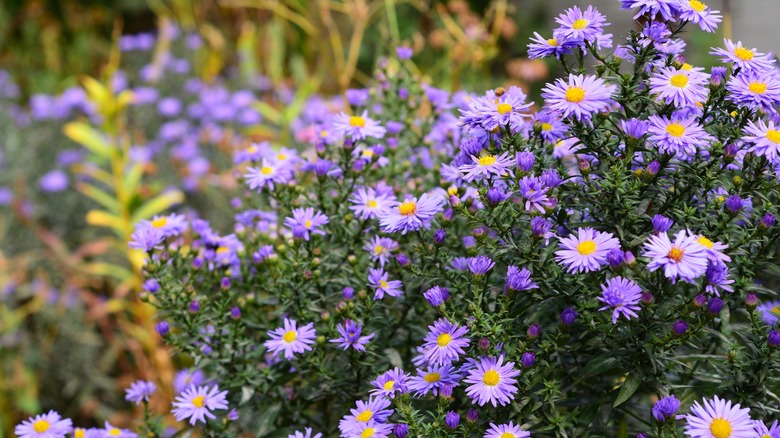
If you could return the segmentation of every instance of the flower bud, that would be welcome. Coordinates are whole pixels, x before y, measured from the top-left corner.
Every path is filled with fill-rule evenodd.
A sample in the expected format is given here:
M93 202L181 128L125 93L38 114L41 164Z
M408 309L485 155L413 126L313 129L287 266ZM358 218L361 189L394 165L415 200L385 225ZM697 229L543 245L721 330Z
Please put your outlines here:
M591 165L589 161L585 158L580 158L578 161L578 168L581 174L585 176L589 174L591 169Z
M653 160L652 162L647 165L646 172L651 176L656 176L659 172L661 168L660 162L656 161L658 160Z
M478 347L483 350L487 350L490 346L490 341L486 338L482 337L484 338L480 338L478 342Z
M164 337L168 334L170 329L169 324L165 321L161 321L155 325L155 329L158 333L159 335Z
M328 311L322 311L320 315L321 319L323 322L327 322L330 319L331 315Z
M780 334L777 330L771 329L769 335L768 334L768 339L767 341L769 346L775 348L779 346L780 346Z
M665 233L671 228L674 223L671 219L657 213L652 219L652 223L655 233Z
M652 303L654 297L653 296L651 292L647 291L643 291L641 295L641 300L644 304L648 304Z
M561 323L565 326L570 326L574 323L577 316L578 316L578 312L572 307L568 307L562 312L561 317Z
M757 295L754 293L748 293L745 298L745 303L747 310L751 312L757 307L758 301Z
M765 213L762 217L760 222L760 226L763 228L767 229L772 227L775 223L776 222L776 218L774 214L770 213Z
M497 187L491 187L486 194L486 198L489 205L494 206L505 200L507 196L506 195L503 190Z
M467 412L467 416L466 417L467 421L471 423L475 423L478 419L479 417L478 410L474 408L470 408Z
M396 261L400 266L405 268L410 266L410 261L408 257L403 253L399 253L396 257Z
M707 306L707 310L710 314L714 315L718 315L721 311L723 307L724 304L722 300L718 298L711 298Z
M535 158L534 154L528 151L525 151L516 153L516 161L518 169L522 172L530 172L533 168L535 162Z
M203 262L203 259L199 257L195 257L192 262L192 264L193 268L198 269L202 266Z
M530 368L534 366L535 364L535 353L531 352L526 352L522 355L521 360L521 362L522 366L526 368Z
M393 433L399 438L406 438L406 435L409 434L409 426L405 424L401 423L397 423L393 428Z
M726 207L729 212L734 215L740 212L743 206L743 202L741 198L737 195L732 195L727 199L726 203Z
M446 232L444 229L440 228L434 232L433 238L434 244L438 246L442 246L444 244L446 236Z
M628 266L634 266L636 263L636 259L634 255L631 251L625 251L624 256L624 263Z
M698 294L694 299L693 302L693 306L697 308L701 308L705 305L707 301L706 297L702 294Z
M357 260L356 256L351 254L347 258L347 260L350 265L351 266L355 266L357 262Z
M528 328L527 332L527 336L532 339L535 339L539 337L540 333L540 326L537 324L533 324Z
M200 305L198 301L193 300L192 302L191 300L189 307L189 311L192 313L197 313L200 309Z
M231 309L231 318L234 319L240 319L241 317L241 312L240 308L236 306Z
M351 287L344 287L342 290L342 295L345 300L349 300L353 299L354 295L354 289Z
M457 428L460 422L460 415L453 411L450 411L446 413L445 418L445 424L449 429L453 429Z
M619 268L622 264L624 260L624 254L623 250L618 247L612 249L606 254L606 259L611 268Z
M453 387L452 385L446 384L441 386L441 388L439 392L439 396L443 399L449 399L452 397Z
M725 67L718 66L711 69L711 74L710 83L714 86L718 87L724 82L727 71Z
M673 328L673 333L678 336L681 336L686 333L686 332L688 328L688 323L683 320L679 320L674 323Z
M232 409L228 414L227 416L228 420L233 421L237 421L239 418L239 414L237 410L236 409Z

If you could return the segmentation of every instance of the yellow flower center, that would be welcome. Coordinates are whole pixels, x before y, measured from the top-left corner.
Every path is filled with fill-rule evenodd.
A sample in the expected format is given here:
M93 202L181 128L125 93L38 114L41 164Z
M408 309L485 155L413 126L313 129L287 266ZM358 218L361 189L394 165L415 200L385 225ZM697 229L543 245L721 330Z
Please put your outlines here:
M684 63L681 67L680 69L686 71L692 71L693 67L692 65L688 63Z
M433 383L438 382L441 378L441 377L440 373L436 372L432 372L425 375L424 380L428 383Z
M74 438L84 438L86 434L85 430L81 428L76 428L74 431Z
M766 134L766 138L770 141L776 144L780 144L780 131L772 129L769 129Z
M447 191L448 191L448 194L452 196L452 195L456 195L458 192L458 187L454 186L450 186Z
M757 94L763 94L766 92L767 88L767 84L762 82L751 82L749 85L749 90L754 93Z
M505 432L501 434L499 438L516 438L516 437L513 433L509 432Z
M320 132L320 136L323 138L327 137L328 135L328 131L326 130L321 130Z
M306 220L304 224L307 229L311 227L312 225L312 221L310 220Z
M34 431L38 433L42 433L48 431L50 427L50 423L47 420L43 419L39 419L33 423L33 427Z
M349 118L349 122L350 126L355 127L364 128L366 123L366 121L363 117L359 116L352 116Z
M690 7L696 11L697 12L702 12L706 9L707 5L703 2L698 0L690 0L689 3Z
M152 226L155 228L161 228L166 226L168 218L166 217L161 217L151 221Z
M377 201L372 199L367 202L367 206L370 208L377 208L378 204L379 203L375 202Z
M108 433L109 436L120 436L121 434L121 430L117 428L112 428Z
M449 345L452 340L452 336L446 333L442 333L444 334L439 335L437 339L437 345L440 347L445 347Z
M689 81L687 75L681 74L675 74L677 75L673 75L670 79L670 85L671 85L678 88L683 88L687 86Z
M395 385L395 381L393 380L388 380L383 386L384 390L389 391L393 389Z
M384 246L380 245L376 245L374 248L374 254L377 255L382 253L385 252L386 248Z
M478 161L481 166L488 166L492 165L496 163L496 157L492 155L485 155L480 157Z
M251 154L256 154L254 153L258 152L258 148L255 146L253 145L248 148L247 147L247 152L249 152Z
M363 430L360 436L362 438L370 438L374 436L375 435L375 431L374 429L369 427Z
M192 405L196 407L197 408L201 408L204 406L205 402L205 397L204 395L200 395L192 399Z
M546 131L551 131L553 128L552 124L548 123L542 123L541 127L542 131L548 132Z
M483 383L488 386L492 387L498 385L499 381L500 381L500 377L497 371L491 369L491 370L486 371L484 375L483 376Z
M672 136L675 137L681 137L685 132L685 127L682 125L678 123L670 123L666 128L667 133Z
M373 417L373 413L370 409L366 409L365 411L356 416L356 420L362 422L367 422Z
M286 154L282 153L280 153L277 155L277 159L280 161L284 161L288 159L287 158Z
M771 312L778 314L780 314L780 306L774 306L773 308L772 306Z
M399 207L399 213L404 216L408 216L413 215L416 213L417 209L416 202L414 201L408 200L410 201L404 201Z
M584 19L578 19L572 24L572 28L575 30L581 30L585 28L588 24L588 21Z
M283 341L288 344L293 342L297 339L298 333L297 335L297 331L291 330L286 332L283 336Z
M682 261L684 254L684 250L676 246L673 246L671 250L668 252L667 257L677 263L679 263Z
M261 174L267 176L273 174L274 170L272 167L268 166L265 166L260 169Z
M574 103L579 103L583 101L585 97L585 91L582 87L572 86L566 91L565 98L568 101Z
M381 288L386 289L388 287L388 283L384 280L380 280L380 284Z
M697 242L709 249L713 249L713 242L709 239L702 235L698 237Z
M227 253L230 251L229 248L222 246L221 246L217 248L216 253L217 254L222 254Z
M754 55L753 51L740 46L739 46L734 49L734 55L738 58L743 61L749 61L753 59Z
M371 158L375 155L374 154L373 150L369 149L365 149L364 151L363 149L362 156L364 158Z
M728 438L731 436L732 428L728 420L721 418L717 418L712 421L710 427L710 431L715 438Z
M577 251L582 255L590 255L596 251L596 245L595 241L591 240L587 240L578 244Z
M497 106L497 110L499 114L505 114L513 111L513 107L509 104L505 103L499 103Z
M550 46L557 47L558 45L558 43L557 38L550 38L552 39L548 39L547 42Z

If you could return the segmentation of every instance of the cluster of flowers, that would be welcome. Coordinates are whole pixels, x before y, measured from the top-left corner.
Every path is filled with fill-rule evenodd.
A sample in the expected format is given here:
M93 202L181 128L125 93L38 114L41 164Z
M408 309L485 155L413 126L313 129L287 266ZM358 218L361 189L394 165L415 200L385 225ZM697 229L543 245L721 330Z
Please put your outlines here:
M293 437L340 436L351 438L477 436L504 438L560 433L568 435L612 435L620 422L639 436L676 434L679 418L688 436L724 438L778 436L778 427L759 420L776 414L779 303L774 292L758 283L759 274L771 265L780 233L775 225L780 165L775 63L771 57L729 41L712 52L728 65L710 71L686 64L678 35L689 22L712 32L720 16L700 1L622 1L646 24L613 49L605 18L594 8L571 8L561 15L550 41L538 36L528 48L533 57L556 57L569 76L544 87L544 103L536 108L519 87L501 88L478 95L445 92L415 80L407 48L380 62L375 87L347 92L348 109L316 98L308 101L294 128L298 145L255 144L233 157L247 190L233 201L236 225L230 234L220 234L204 219L174 214L139 223L130 244L147 252L145 299L159 310L158 334L211 375L220 386L193 387L179 398L172 414L213 431L212 410L236 409L226 430L275 430ZM681 402L692 405L688 415L677 416ZM587 57L594 57L596 75L586 70ZM35 427L35 417L20 427Z

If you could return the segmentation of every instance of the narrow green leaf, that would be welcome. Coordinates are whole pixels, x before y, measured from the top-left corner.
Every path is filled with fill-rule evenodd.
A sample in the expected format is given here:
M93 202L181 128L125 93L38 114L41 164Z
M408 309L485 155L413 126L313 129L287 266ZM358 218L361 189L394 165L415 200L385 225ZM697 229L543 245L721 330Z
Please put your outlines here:
M643 376L639 371L634 371L628 375L612 407L616 407L629 399L636 391L642 382L643 380Z
M110 146L99 132L89 125L83 122L70 122L64 126L63 131L66 136L75 142L81 144L97 156L106 160L110 158L112 150Z
M146 202L133 212L132 219L134 223L144 219L148 219L157 214L159 214L171 207L182 202L185 199L183 193L179 191L170 191L161 194L153 198Z
M81 182L76 187L78 191L79 191L101 205L112 213L118 215L121 209L119 203L112 195L101 189L93 185L87 183Z

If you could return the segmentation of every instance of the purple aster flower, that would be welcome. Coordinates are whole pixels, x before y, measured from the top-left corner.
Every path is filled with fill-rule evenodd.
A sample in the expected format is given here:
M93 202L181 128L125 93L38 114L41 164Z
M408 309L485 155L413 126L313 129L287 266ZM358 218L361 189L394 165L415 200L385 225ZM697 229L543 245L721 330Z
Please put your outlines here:
M721 311L724 305L723 301L719 298L713 298L708 301L707 309L708 313L709 313L713 315L718 315Z
M399 246L397 242L389 238L374 236L371 241L367 242L363 249L369 252L372 261L378 261L381 267L384 267L385 263L392 257L392 252L397 250Z
M292 180L293 176L293 171L291 167L283 163L278 163L264 159L263 158L260 167L249 167L246 174L244 176L246 180L248 187L259 192L266 187L271 190L274 190L274 184L285 184Z
M722 17L717 10L713 10L702 1L700 0L689 0L687 3L683 1L680 2L680 14L679 19L682 21L688 21L699 25L701 29L707 32L713 32L717 29L718 23L722 22Z
M780 346L780 333L776 330L772 329L772 331L771 329L767 338L767 342L770 347L776 347Z
M574 116L577 120L588 120L593 113L609 109L613 102L612 96L616 89L616 85L606 84L604 80L592 75L587 76L569 74L568 83L561 79L557 79L555 84L548 83L543 90L543 97L545 98L547 109L559 113L564 117Z
M556 251L556 260L567 267L567 272L587 272L596 271L600 269L602 265L606 264L606 255L613 248L619 248L621 243L610 233L605 233L596 231L591 228L578 228L577 235L559 239L559 245L562 249Z
M397 437L398 438L406 438L408 434L408 424L398 423L393 426L393 432Z
M732 63L734 69L739 68L744 71L754 70L761 71L772 69L776 60L769 55L757 52L755 48L749 49L745 48L739 40L735 45L730 39L724 39L725 48L711 48L714 50L709 54L720 56L722 61L728 63Z
M345 92L345 96L349 104L353 106L365 106L370 98L370 90L366 88L361 89L347 89Z
M780 426L776 420L771 427L767 427L763 420L756 420L754 423L754 435L752 436L763 438L776 438L780 437Z
M532 233L537 237L543 237L548 238L552 225L549 221L539 215L531 219L530 224Z
M297 208L292 211L293 216L285 218L284 225L291 229L294 234L299 233L298 237L308 241L310 238L310 232L314 234L325 235L325 231L318 228L329 223L329 218L319 211L315 212L314 208L309 207L307 208Z
M533 168L535 161L535 157L533 153L526 150L521 152L517 152L516 157L516 163L519 170L523 172L530 172Z
M375 288L374 300L382 300L385 294L386 294L392 297L397 297L403 294L403 283L399 280L388 280L389 274L382 269L377 269L369 268L368 285Z
M673 220L661 215L657 214L652 218L652 223L655 233L664 233L668 231L674 223Z
M155 329L159 335L164 337L165 336L169 333L170 329L170 328L169 324L165 321L160 321L155 325Z
M719 67L712 67L710 81L712 85L716 86L720 86L724 81L728 70L724 67L717 66Z
M758 156L765 156L769 161L774 162L778 160L778 149L780 149L780 126L776 126L774 122L770 120L765 123L763 120L759 119L757 124L750 120L744 130L746 134L751 134L741 138L746 142L753 145L747 150L754 153Z
M158 229L163 233L164 237L171 237L178 236L184 233L188 227L186 218L184 215L174 214L164 216L155 215L151 220L144 220L140 221L139 226L144 226Z
M554 144L563 138L567 131L567 127L558 116L548 111L540 111L533 116L534 120L534 126L539 126L539 135L547 142Z
M289 360L293 358L295 354L302 353L308 350L312 350L312 346L316 337L316 333L313 327L313 322L299 328L295 320L284 318L284 326L268 332L271 339L264 342L264 346L276 357L279 353L284 352L285 359Z
M655 403L652 409L652 413L657 422L663 422L670 419L674 419L680 407L680 401L673 395L671 395L660 399Z
M189 423L194 426L198 421L206 423L206 418L211 419L217 418L211 411L220 410L229 408L226 399L228 391L224 391L220 392L218 385L211 386L207 386L198 387L192 386L179 395L172 404L175 407L172 411L177 421L181 421L185 419L189 418Z
M775 225L776 219L775 215L771 213L767 213L762 216L762 217L760 221L760 226L766 229L768 229Z
M507 174L509 169L514 165L514 161L508 153L503 153L499 155L492 155L484 152L477 156L470 156L472 162L462 165L458 168L463 174L464 180L469 181L480 180L488 178L492 175L499 176L503 176Z
M156 391L156 385L150 381L139 380L131 384L130 388L126 389L126 394L125 399L139 405L143 402L149 402L151 395Z
M102 430L99 429L97 430L104 433L100 436L107 437L130 438L136 438L139 436L130 430L124 429L119 428L112 425L107 421L106 421Z
M429 331L424 339L425 343L423 344L424 352L423 354L428 364L444 365L448 365L458 360L460 355L465 353L464 348L469 346L470 340L464 335L469 332L467 327L451 323L446 319L442 318L434 322L434 326L428 326Z
M570 39L586 41L592 44L596 43L599 37L603 35L603 26L610 25L606 21L606 17L600 13L595 7L589 6L584 12L577 6L568 9L558 16L555 20L560 26L554 33Z
M531 212L536 211L540 213L545 213L545 207L549 205L550 201L547 195L547 189L536 176L525 176L520 180L519 185L520 192L525 201L525 210Z
M365 423L359 422L355 428L346 434L342 435L347 438L362 438L366 437L377 438L389 438L394 429L392 424L381 423L372 419Z
M461 416L456 412L452 411L448 411L445 415L445 426L449 428L449 429L453 429L457 428L460 422Z
M677 107L694 106L707 100L708 91L707 87L708 83L708 76L703 73L692 70L678 70L672 67L667 68L661 68L649 79L650 91L652 94L656 94L668 104L672 104Z
M427 291L423 294L429 304L435 307L439 306L449 299L449 293L446 288L442 288L437 285L433 287Z
M571 307L567 307L562 313L560 318L561 322L564 326L571 326L574 322L579 314L575 308Z
M313 431L312 429L308 427L304 429L304 432L299 431L295 431L293 434L288 435L288 438L322 438L322 434L321 433L317 433L313 435L312 436Z
M408 231L416 231L424 227L428 228L433 217L437 213L441 211L442 207L441 198L425 193L418 198L411 197L406 199L402 202L396 202L389 211L380 217L380 223L383 232L389 233L400 232L405 235Z
M677 233L674 243L671 241L666 233L651 236L644 246L645 250L644 255L652 259L647 267L651 272L663 267L665 276L674 281L679 278L687 280L692 280L705 274L707 267L707 248L697 241L696 235L690 234L684 229Z
M602 293L598 300L605 304L599 311L613 309L612 320L613 324L617 324L618 318L622 315L627 319L638 318L637 312L641 309L638 305L642 295L641 289L633 281L618 276L607 280L606 284L601 285Z
M624 263L625 254L623 250L619 248L613 248L607 253L606 260L610 267L614 268L618 268Z
M568 38L562 34L546 39L536 32L534 32L534 38L531 38L532 43L528 44L528 55L529 59L533 59L544 58L554 56L559 59L564 55L572 53L581 44L581 40Z
M551 168L542 172L542 174L539 179L542 184L549 189L553 189L559 186L563 181L563 180L558 172L555 168Z
M390 208L394 201L392 197L389 193L384 193L378 194L373 188L367 187L359 189L352 194L349 200L353 205L349 207L358 217L363 220L379 217L389 212Z
M206 381L206 377L203 371L198 369L182 369L175 375L173 385L175 393L180 393L191 386L198 386L202 384Z
M488 189L488 190L485 196L489 205L493 205L493 206L497 205L507 199L509 195L502 190L501 188L497 187L492 187Z
M504 356L498 357L485 357L481 358L474 369L470 370L464 381L464 382L472 384L466 388L466 392L471 398L473 403L483 406L484 404L489 403L495 407L499 404L503 406L509 403L514 399L514 394L518 392L516 377L521 373L514 368L515 363L511 362L504 363Z
M524 352L521 358L521 365L526 368L530 368L534 366L535 364L536 357L535 353L531 352Z
M717 395L712 399L703 399L703 405L695 401L689 414L682 416L686 420L685 435L696 438L747 438L752 436L753 421L750 417L748 408L742 409L739 404L734 404L730 401L719 399Z
M647 15L653 20L659 13L664 20L670 21L674 19L675 15L679 13L682 7L682 2L678 0L621 0L622 5L622 9L630 9L639 8L639 10L633 18L636 19L643 15Z
M780 301L770 301L760 304L757 309L760 313L763 321L768 325L773 326L777 323L780 318Z
M654 143L660 152L673 155L679 158L684 158L695 155L699 149L705 149L714 138L706 132L696 120L696 117L682 118L676 117L670 118L663 116L651 115L648 120L650 122L649 133L650 133L649 140Z
M431 392L435 397L444 385L457 386L461 377L454 367L450 365L441 366L435 365L431 365L424 369L417 368L417 375L410 378L408 384L409 391L414 391L416 396L421 397Z
M364 110L362 114L350 116L342 112L335 116L332 121L332 130L339 135L348 136L353 140L363 140L367 137L371 137L381 139L386 134L386 129L376 121L368 117L368 112Z
M729 246L720 242L714 242L709 239L703 235L698 235L692 234L696 239L697 242L706 248L706 254L709 259L713 261L731 262L731 258L727 255L721 252L729 247ZM741 201L740 204L741 207Z
M369 421L374 421L378 423L385 423L393 412L390 408L391 403L388 399L381 397L372 397L366 402L359 399L356 403L356 408L350 410L350 414L343 417L339 423L339 428L342 434L349 436L350 433L360 430L360 426L369 423ZM369 437L374 435L365 435Z
M60 192L68 188L68 178L66 173L60 170L53 170L42 176L39 181L39 186L44 192L55 193Z
M135 230L128 245L130 248L143 250L148 252L154 249L160 249L165 236L163 232L159 229L151 227L140 227Z
M732 76L725 86L729 92L729 99L736 104L740 106L756 110L760 110L770 114L776 112L775 105L780 104L780 76L776 70L760 71L751 70L738 75Z
M346 351L350 347L351 347L358 351L365 352L365 345L375 336L374 332L366 336L361 336L363 327L353 321L348 319L344 323L337 326L337 330L341 336L338 338L330 340L331 343L340 343L339 347Z
M483 275L490 271L496 264L488 257L483 255L479 255L469 259L468 264L468 268L473 275Z
M376 380L372 381L371 384L375 389L371 390L370 394L376 396L394 398L396 394L404 394L408 392L407 382L410 376L406 374L400 368L395 368L379 375Z
M628 137L636 139L640 139L645 136L648 130L649 126L648 121L641 120L634 118L630 118L632 119L620 120L620 127L624 134Z
M538 285L531 279L531 271L526 268L521 269L513 265L508 266L508 267L504 291L507 292L508 290L517 291L522 291L534 289L538 289Z
M73 431L72 422L70 419L64 419L56 412L52 410L47 413L31 417L19 424L15 426L14 431L15 435L20 438L65 438L66 435Z
M507 424L503 424L497 425L491 422L490 424L490 428L485 434L484 438L527 438L531 436L530 432L524 431L520 429L520 424L516 425L511 421Z

